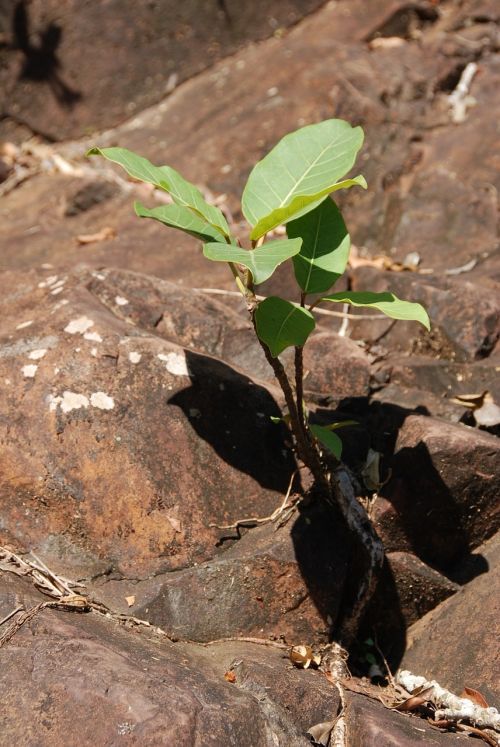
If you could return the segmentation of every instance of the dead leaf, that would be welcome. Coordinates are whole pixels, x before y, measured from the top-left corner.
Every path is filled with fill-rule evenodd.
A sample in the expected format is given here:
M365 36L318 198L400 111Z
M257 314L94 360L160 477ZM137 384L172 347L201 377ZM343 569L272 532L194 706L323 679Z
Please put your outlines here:
M458 395L450 400L453 402L472 410L474 418L477 424L486 427L491 427L500 424L500 408L495 402L489 391L485 390L483 393L464 394Z
M129 607L133 606L135 603L135 599L136 599L135 595L129 595L131 596L126 596L125 599Z
M451 401L455 403L469 408L474 409L481 407L488 392L485 390L484 392L480 393L463 394L457 395Z
M172 516L168 515L166 517L169 522L174 530L175 532L180 533L182 530L181 526L181 522L176 518Z
M235 673L231 670L229 670L225 672L224 677L225 680L230 683L235 683L236 681L236 677Z
M484 708L488 708L488 704L483 695L478 691L472 688L465 686L463 690L459 697L468 699L477 705Z
M319 723L310 728L306 733L312 738L314 744L323 747L327 747L330 741L330 736L336 721L328 721Z
M312 648L307 645L299 645L293 647L290 651L289 657L291 662L297 667L300 668L307 669L311 664L316 667L321 663L321 657L314 654Z
M428 689L422 690L416 694L414 693L413 695L402 702L394 706L394 709L403 712L410 712L415 710L423 705L430 700L428 696L432 692L433 688L429 687Z
M108 226L102 229L98 232L91 234L78 235L76 238L79 244L85 245L114 238L116 235L116 230Z

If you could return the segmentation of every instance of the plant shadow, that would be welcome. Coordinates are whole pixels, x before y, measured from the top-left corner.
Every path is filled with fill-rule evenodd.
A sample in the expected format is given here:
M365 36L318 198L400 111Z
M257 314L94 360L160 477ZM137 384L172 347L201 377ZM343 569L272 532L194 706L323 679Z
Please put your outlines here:
M81 98L81 93L73 88L65 82L61 74L61 63L57 53L62 40L62 29L57 23L50 23L42 30L38 32L38 41L34 43L32 39L33 35L30 29L30 21L28 13L28 3L24 0L18 0L14 7L12 19L12 41L9 45L11 49L20 51L23 55L23 61L17 82L28 80L37 83L44 82L48 84L55 98L63 108L72 109Z
M342 400L335 409L318 408L315 414L316 422L324 424L342 420L355 420L357 424L340 431L344 446L343 459L358 476L369 448L382 452L381 477L388 481L380 490L381 503L387 508L382 515L374 514L375 525L384 542L387 555L374 596L365 614L358 639L375 638L393 669L399 666L406 648L408 627L455 591L458 584L463 584L489 569L487 561L471 547L465 516L435 466L426 446L422 441L412 448L396 449L398 433L409 415L429 415L425 408L409 409L394 405L359 398ZM362 554L342 528L343 520L337 516L336 540L344 544L347 554L342 557L348 567L343 588L336 587L342 594L342 602L337 601L327 609L322 600L331 581L317 569L300 562L304 550L297 543L296 552L305 583L323 619L335 628L335 618L332 613L349 607L364 569ZM425 587L428 577L434 585L432 589ZM409 579L414 571L417 577Z
M285 428L280 424L272 423L271 417L280 418L281 411L269 391L233 368L219 360L187 349L185 354L188 371L191 381L190 386L174 394L169 400L169 404L180 408L199 437L208 443L223 460L237 470L250 476L263 488L285 494L296 466L292 451L287 447ZM297 479L295 487L300 483Z

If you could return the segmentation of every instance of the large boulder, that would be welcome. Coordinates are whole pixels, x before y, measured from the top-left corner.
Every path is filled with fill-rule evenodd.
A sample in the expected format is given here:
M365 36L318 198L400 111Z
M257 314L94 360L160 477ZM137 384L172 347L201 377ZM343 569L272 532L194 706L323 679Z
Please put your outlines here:
M410 550L432 566L442 570L451 570L454 564L494 533L498 527L499 455L499 442L497 437L460 424L453 424L429 417L410 415L405 420L399 432L391 465L392 471L391 479L382 489L374 507L374 521L388 551Z
M231 523L236 517L272 513L287 488L294 466L280 427L269 420L280 412L273 394L247 376L213 358L162 339L113 314L92 291L92 275L83 271L57 281L46 273L2 274L1 356L0 363L3 388L0 423L2 428L1 477L2 537L26 548L44 550L65 545L54 539L63 534L66 544L74 545L129 575L141 576L206 560L217 552L215 544L221 533L209 525ZM113 298L118 307L127 305L126 297Z
M479 690L491 705L497 705L500 694L498 675L498 645L500 610L498 593L500 560L500 541L498 534L475 552L475 561L482 560L484 569L489 571L474 578L453 597L448 599L413 625L408 632L408 646L401 667L438 681L442 686L460 694L465 686Z
M10 119L1 123L0 133L11 132L14 124L23 124L22 132L28 128L56 140L69 137L78 137L92 130L114 126L125 118L161 100L186 79L213 65L215 61L234 52L246 43L280 33L322 4L322 0L290 0L242 5L230 0L223 2L209 0L178 3L168 0L133 7L116 0L90 7L75 0L68 2L57 0L12 3L4 0L0 5L0 28L4 43L0 51L0 88L4 93L0 103Z

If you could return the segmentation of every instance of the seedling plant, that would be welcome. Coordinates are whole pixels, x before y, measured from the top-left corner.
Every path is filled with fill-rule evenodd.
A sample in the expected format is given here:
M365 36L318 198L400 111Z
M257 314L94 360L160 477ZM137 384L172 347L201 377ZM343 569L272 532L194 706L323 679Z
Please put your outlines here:
M251 171L242 196L242 212L250 227L248 239L245 246L233 235L222 210L206 201L200 191L170 166L157 166L123 147L93 148L89 155L100 155L124 168L132 178L148 183L170 195L172 203L149 209L136 201L135 210L138 216L152 219L190 234L203 242L203 254L208 260L227 264L246 303L256 335L285 398L296 456L311 472L314 482L313 494L341 511L348 526L368 555L367 569L352 607L336 635L346 646L352 641L383 560L383 548L363 508L355 496L352 477L341 461L342 442L335 428L310 424L304 403L303 386L303 349L316 325L314 310L319 303L344 304L378 310L392 319L417 321L429 330L429 318L422 305L401 300L390 292L332 291L333 286L346 270L350 248L350 237L339 208L330 196L337 191L355 187L368 188L363 175L348 177L363 142L363 130L339 119L332 119L304 127L284 137ZM297 286L295 301L273 296L258 298L255 289L271 277L278 266L291 261ZM293 376L286 370L279 356L289 347L295 348ZM274 239L272 233L284 224L287 238Z

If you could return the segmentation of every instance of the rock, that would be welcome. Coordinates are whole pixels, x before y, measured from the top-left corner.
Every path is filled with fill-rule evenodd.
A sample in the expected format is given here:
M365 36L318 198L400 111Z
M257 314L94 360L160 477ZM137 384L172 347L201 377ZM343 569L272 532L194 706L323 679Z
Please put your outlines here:
M287 488L294 463L283 442L283 431L269 420L280 412L271 392L224 363L170 343L113 314L91 290L92 275L84 270L59 279L31 272L16 277L8 272L0 276L2 301L0 375L5 388L1 404L2 472L0 495L3 520L1 533L21 549L62 548L63 559L94 557L87 570L91 576L96 562L108 563L127 576L139 577L200 562L216 554L217 531L208 525L231 523L235 517L272 513ZM113 299L118 308L125 309L128 299L118 296ZM66 545L54 542L59 534L65 535ZM65 546L82 548L67 553Z
M383 572L367 615L368 619L365 623L371 637L375 632L377 641L394 670L398 667L406 646L406 632L409 627L444 600L455 594L460 588L459 584L455 583L421 561L412 552L387 552Z
M439 569L446 570L470 549L475 548L494 533L498 526L497 502L499 473L498 438L462 425L455 425L432 418L415 415L409 415L399 431L392 463L392 478L380 492L382 497L376 501L374 508L374 520L388 551L411 550L425 562Z
M306 0L254 4L245 8L231 0L223 5L213 2L188 2L181 5L168 0L131 10L116 0L92 10L74 1L68 4L53 0L49 3L41 2L6 4L0 9L0 19L5 38L2 53L1 89L6 92L2 103L12 120L53 139L79 137L91 130L107 128L159 101L184 81L250 41L263 39L295 23L320 5L321 0ZM82 60L91 60L92 64L82 65ZM3 123L2 131L11 129Z
M370 359L358 345L351 339L324 332L312 336L304 351L304 369L307 373L304 383L305 388L308 392L320 394L338 402L344 398L368 396L370 389Z
M432 331L428 332L413 322L399 322L395 324L390 320L355 322L351 334L355 339L376 340L383 335L384 345L392 349L460 361L471 361L487 357L495 347L500 334L500 307L497 290L489 289L464 281L447 279L431 280L414 273L383 273L373 268L363 267L353 271L352 278L353 290L391 291L401 298L422 303L429 313Z
M447 398L439 396L424 389L390 383L372 395L371 401L389 405L391 407L395 407L420 414L430 415L457 423L466 415L466 407L450 402Z
M382 744L386 747L412 747L420 744L426 747L436 747L440 745L466 745L469 739L466 735L440 733L423 720L409 718L403 714L384 708L374 701L348 693L347 728L349 739L349 744L353 747L378 747Z
M3 698L2 737L10 744L31 744L34 740L42 747L84 747L97 744L139 744L143 745L172 744L188 747L194 744L237 744L243 747L304 746L310 743L305 733L313 725L333 718L339 707L338 692L319 671L294 669L289 663L286 649L229 640L209 647L169 641L164 635L135 624L119 624L114 616L44 609L24 624L3 647L0 680ZM433 731L427 723L387 709L375 701L347 691L346 719L350 745L379 745L382 733L386 745L455 744L462 738ZM23 602L27 610L45 598L35 591L29 581L4 572L0 577L0 614L2 618Z
M456 407L461 406L449 400L464 395L489 391L496 400L500 401L500 386L497 365L488 359L477 361L471 364L463 364L445 360L437 360L416 356L392 358L382 363L381 370L386 371L391 383L413 388L430 393L444 400L444 406L450 405Z
M298 746L309 744L304 734L311 720L319 719L323 711L336 709L337 693L318 673L290 673L281 650L248 644L206 651L199 647L172 643L165 638L137 628L130 630L102 616L45 610L23 626L3 648L0 681L3 695L2 738L9 744L38 744L42 747L130 744L152 745L171 744L188 747L194 744L237 744L252 747L267 747L277 743ZM1 579L0 612L1 617L13 610L22 596L28 608L40 599L28 586L6 575ZM263 670L263 678L273 672L273 684L265 690L251 685L252 669ZM223 676L233 664L237 683L227 682ZM248 660L249 675L242 674ZM287 707L297 704L291 715ZM252 678L258 681L258 671Z
M232 636L277 637L293 645L305 641L314 644L326 643L333 622L337 617L350 560L349 544L341 527L323 507L303 508L299 516L277 531L274 524L249 530L238 543L228 549L218 558L177 571L158 575L143 582L133 583L129 580L115 581L104 578L93 587L98 597L114 609L127 612L126 596L135 595L133 614L165 629L173 636L183 639L206 641ZM223 537L235 537L235 529L218 532Z
M476 555L486 559L489 570L471 581L454 596L443 603L412 626L408 632L408 646L401 667L439 682L442 686L460 694L465 686L479 690L491 705L497 705L500 694L498 678L498 643L500 611L498 597L494 590L498 589L500 561L500 543L498 534L478 550Z

